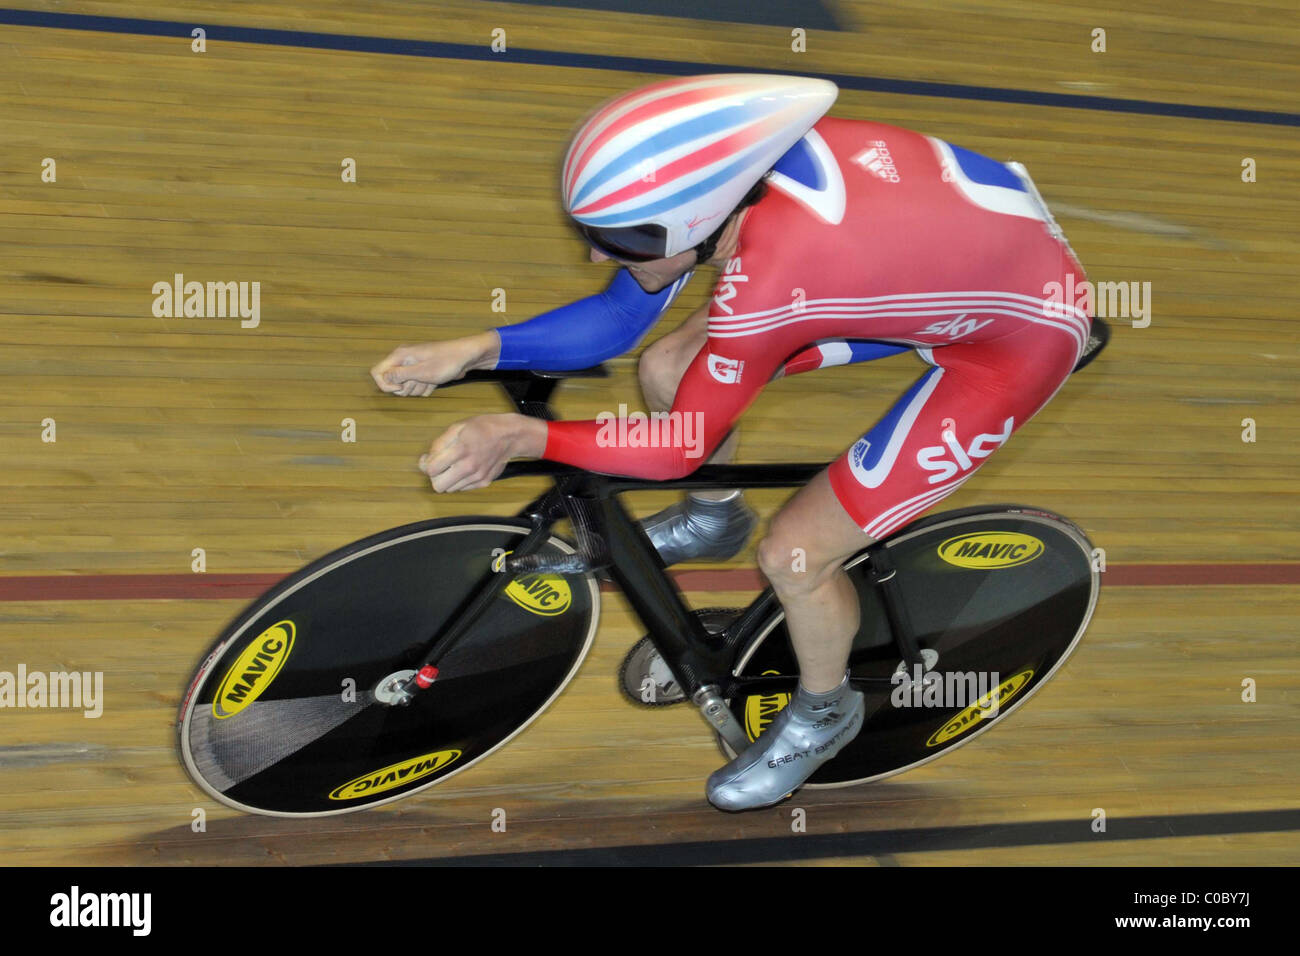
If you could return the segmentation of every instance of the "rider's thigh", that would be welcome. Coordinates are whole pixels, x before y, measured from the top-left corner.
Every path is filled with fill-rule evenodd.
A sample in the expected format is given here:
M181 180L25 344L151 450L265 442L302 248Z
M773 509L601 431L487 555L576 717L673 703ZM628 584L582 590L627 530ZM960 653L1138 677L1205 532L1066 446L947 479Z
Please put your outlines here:
M1008 336L987 342L956 344L917 352L931 367L869 432L829 467L829 480L840 502L858 526L874 538L881 539L927 511L962 485L1009 437L1044 406L1067 379L1080 351L1077 330L1050 323L1034 323Z
M638 364L638 377L649 402L656 406L670 407L678 386L686 370L708 339L708 305L694 313L675 329L663 336L643 351Z
M710 304L706 303L695 311L674 330L668 334L673 336L686 334L701 341L707 337L709 312Z
M660 338L642 353L642 363L670 358L674 366L679 365L682 374L708 339L708 306L705 305L693 313L676 328Z

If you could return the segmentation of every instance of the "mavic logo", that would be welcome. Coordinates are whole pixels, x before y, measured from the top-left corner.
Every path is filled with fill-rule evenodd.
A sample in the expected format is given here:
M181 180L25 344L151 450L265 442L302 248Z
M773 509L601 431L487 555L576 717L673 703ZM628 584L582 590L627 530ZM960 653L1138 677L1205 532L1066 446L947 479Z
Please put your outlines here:
M955 340L971 334L977 330L991 323L993 319L985 319L981 321L967 318L967 314L963 314L953 318L937 322L921 330L920 335L945 335L949 338Z
M729 315L734 314L732 309L727 303L736 296L737 292L736 284L749 281L749 277L741 272L742 266L740 257L736 257L727 261L723 269L717 289L713 297L713 303L722 311Z
M893 183L899 183L900 177L891 154L884 140L874 140L869 147L853 157L852 161L882 180Z
M707 360L709 373L716 380L725 384L732 384L739 383L743 372L744 362L740 360L730 359L709 353Z
M986 458L1009 438L1014 428L1014 418L1010 417L1005 420L1001 433L983 433L976 436L965 448L950 427L941 434L946 445L925 447L917 452L916 461L923 469L937 473L927 477L928 483L935 484L948 480L957 474L972 469L976 461Z

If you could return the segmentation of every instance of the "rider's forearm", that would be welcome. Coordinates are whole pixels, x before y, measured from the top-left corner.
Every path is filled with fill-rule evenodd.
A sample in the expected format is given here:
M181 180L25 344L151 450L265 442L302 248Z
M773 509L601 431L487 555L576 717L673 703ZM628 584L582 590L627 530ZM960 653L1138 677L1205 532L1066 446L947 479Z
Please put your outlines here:
M603 293L574 302L520 323L496 328L500 343L496 369L531 369L557 371L585 368L626 352L636 345L669 305L687 276L658 293L645 293L626 270L620 270L608 289Z
M546 428L545 442L539 457L599 473L657 480L667 480L687 476L704 462L699 451L669 442L662 443L657 447L645 447L639 442L632 444L625 440L629 425L627 420L608 419L604 421L559 421L543 422Z
M690 474L720 449L732 428L769 379L775 364L771 359L737 350L736 367L750 366L744 379L721 386L709 368L707 349L700 351L679 382L672 411L648 417L640 412L622 419L605 412L595 421L547 421L547 439L543 454L544 458L602 473L660 480L680 478Z
M543 439L537 456L599 473L656 480L667 480L686 477L707 461L722 463L730 460L726 449L722 458L711 457L727 443L730 424L719 418L711 428L709 418L701 413L677 411L672 418L655 420L639 412L626 419L617 419L607 413L595 421L538 421L545 431L534 433Z

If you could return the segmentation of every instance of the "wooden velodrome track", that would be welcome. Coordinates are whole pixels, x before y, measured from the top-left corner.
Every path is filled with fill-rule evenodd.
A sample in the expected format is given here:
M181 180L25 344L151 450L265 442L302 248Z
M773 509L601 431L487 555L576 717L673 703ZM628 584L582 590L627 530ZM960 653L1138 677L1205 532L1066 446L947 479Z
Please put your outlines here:
M479 857L523 863L634 861L928 864L1282 864L1300 861L1300 652L1296 647L1297 373L1300 18L1290 0L1041 5L1023 0L718 4L718 20L494 2L29 2L0 11L1 354L0 671L103 671L105 712L0 709L0 862L7 864L300 864ZM640 629L619 595L607 591L594 652L557 704L509 747L441 787L374 812L310 822L238 816L203 797L177 764L173 720L185 679L222 625L280 574L370 532L436 515L512 513L542 486L527 480L451 497L432 496L414 461L445 424L502 405L492 388L468 386L420 400L379 395L366 370L393 347L516 321L602 288L608 277L564 227L556 194L557 161L572 125L599 100L662 74L720 67L835 75L843 89L833 114L902 124L1029 167L1094 281L1151 282L1151 325L1118 320L1105 358L1079 376L944 507L1008 500L1071 515L1107 553L1106 588L1089 636L1049 688L1001 727L941 761L867 788L809 791L773 810L725 816L706 805L702 782L723 761L693 709L639 710L617 695L614 670ZM829 460L861 433L920 371L912 356L777 382L744 419L743 461ZM151 286L173 277L261 282L260 326L244 330L237 319L155 318ZM612 362L613 379L564 386L559 405L570 418L637 401L633 354ZM682 581L695 605L741 603L734 578L692 570ZM709 282L696 279L657 336L706 299ZM784 493L754 492L750 498L770 516ZM789 49L802 17L810 18L806 53ZM791 807L807 810L807 834L791 834ZM634 505L647 514L670 497L646 493ZM194 26L207 29L206 53L190 49ZM340 181L343 158L356 160L357 183ZM191 572L193 549L205 549L206 573ZM1243 158L1257 163L1257 182L1242 182ZM1107 52L1092 52L1094 28L1106 30ZM507 312L492 312L493 289L505 289ZM1107 832L1092 832L1093 809L1105 809ZM339 440L346 418L356 421L356 443ZM495 29L505 30L507 52L489 50ZM57 182L41 181L45 158L56 161ZM494 809L507 811L506 832L491 830Z

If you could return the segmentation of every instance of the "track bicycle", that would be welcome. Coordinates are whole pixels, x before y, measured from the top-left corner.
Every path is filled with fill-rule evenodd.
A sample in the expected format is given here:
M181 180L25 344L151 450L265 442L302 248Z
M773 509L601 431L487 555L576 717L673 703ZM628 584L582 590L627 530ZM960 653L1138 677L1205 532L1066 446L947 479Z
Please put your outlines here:
M283 580L237 615L205 656L184 693L177 724L181 762L208 796L242 811L283 817L341 814L380 806L443 783L492 755L542 715L575 676L598 630L601 577L620 588L648 632L625 657L618 682L632 701L654 707L689 703L697 708L729 759L756 739L797 689L798 669L779 603L769 587L744 608L690 608L620 495L638 490L799 487L825 464L704 465L683 479L658 481L600 475L545 461L512 462L498 479L544 475L553 485L512 517L472 516L431 519L376 533L326 555ZM1101 584L1090 541L1072 521L1048 511L1014 504L956 509L917 520L857 553L844 566L858 594L862 612L849 659L850 682L866 695L866 716L859 736L808 780L811 788L864 784L913 769L970 742L1013 714L1054 675L1078 645L1094 612ZM455 383L494 382L503 387L520 413L553 419L550 397L563 379L607 374L602 367L572 373L474 372ZM1108 339L1105 324L1095 319L1093 337L1076 371L1094 358ZM961 705L941 705L950 690L967 692ZM571 538L554 533L567 520ZM970 675L997 675L982 685ZM925 706L936 690L941 706Z

